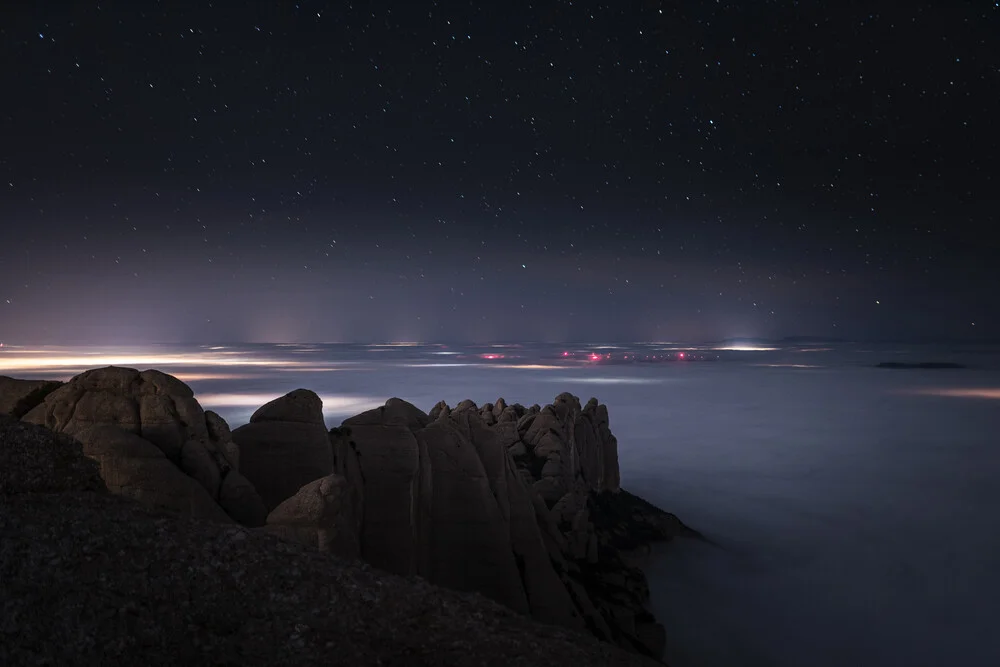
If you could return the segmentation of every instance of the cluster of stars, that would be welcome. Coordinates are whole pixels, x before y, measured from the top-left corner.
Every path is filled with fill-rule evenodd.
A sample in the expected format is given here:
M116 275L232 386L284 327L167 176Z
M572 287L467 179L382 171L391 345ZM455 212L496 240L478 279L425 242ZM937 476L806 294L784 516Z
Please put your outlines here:
M623 309L622 327L662 327L677 319L702 323L706 336L734 326L753 333L883 329L896 318L907 327L929 297L951 322L982 321L982 299L944 297L980 279L968 272L984 249L965 230L984 228L998 216L986 203L992 188L996 101L984 93L1000 74L988 46L998 15L973 6L948 8L919 4L877 13L854 8L790 8L729 3L538 5L516 13L495 6L440 3L377 9L352 4L320 11L306 3L236 13L211 5L189 10L138 7L114 12L96 5L79 12L10 12L0 31L13 72L4 123L17 129L0 160L6 198L24 233L0 251L4 305L23 309L65 284L37 261L60 239L56 254L76 275L129 280L152 291L171 269L196 274L207 291L257 285L313 285L347 304L343 285L353 283L365 300L416 314L415 304L480 319L497 309L601 324L600 312Z

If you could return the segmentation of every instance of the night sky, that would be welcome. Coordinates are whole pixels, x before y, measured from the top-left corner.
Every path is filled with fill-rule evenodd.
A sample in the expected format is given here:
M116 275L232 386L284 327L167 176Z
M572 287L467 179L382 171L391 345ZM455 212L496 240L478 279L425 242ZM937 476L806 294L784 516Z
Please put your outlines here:
M996 2L636 2L255 3L256 10L219 2L5 2L0 13L0 341L25 344L275 341L702 341L736 337L820 336L853 339L999 339L1000 238L1000 8Z

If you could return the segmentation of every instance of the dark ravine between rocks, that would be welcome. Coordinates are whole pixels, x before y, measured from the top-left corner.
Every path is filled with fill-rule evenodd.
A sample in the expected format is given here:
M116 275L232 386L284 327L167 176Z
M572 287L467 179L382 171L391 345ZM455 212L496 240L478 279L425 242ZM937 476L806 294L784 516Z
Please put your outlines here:
M189 386L162 372L109 367L85 372L64 384L0 378L0 466L0 587L5 611L0 627L0 664L124 664L131 661L230 664L320 664L334 658L355 664L642 664L663 655L667 633L648 610L649 589L640 565L652 542L697 534L671 515L620 489L616 439L610 430L606 406L562 393L546 407L462 402L453 408L441 402L428 414L397 398L327 431L318 395L302 388L266 404L232 433L222 417L200 408Z

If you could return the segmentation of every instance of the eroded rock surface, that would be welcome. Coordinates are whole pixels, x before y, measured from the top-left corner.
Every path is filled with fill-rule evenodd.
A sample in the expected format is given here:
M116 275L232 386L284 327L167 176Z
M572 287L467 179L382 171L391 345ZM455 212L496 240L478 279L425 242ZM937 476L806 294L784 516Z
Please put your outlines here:
M344 421L343 426L330 432L334 447L348 445L357 452L365 502L360 549L363 560L397 574L419 574L432 582L456 589L480 592L512 609L549 623L584 631L635 652L659 657L664 649L664 631L647 609L649 595L645 575L634 565L651 541L671 539L687 530L676 518L621 490L615 437L610 431L607 409L593 398L584 407L572 394L559 394L551 405L526 407L501 400L480 407L468 399L451 408L442 401L427 414L398 399ZM358 472L346 474L347 480L358 478Z
M232 431L217 414L202 411L187 386L162 372L109 368L83 374L52 392L24 418L79 437L111 492L137 500L148 507L219 522L234 520L313 550L357 559L397 575L415 575L455 590L481 593L515 612L593 636L637 653L660 657L666 632L647 610L649 591L640 564L651 542L691 533L677 518L621 490L616 438L610 430L607 408L593 399L582 405L577 397L561 393L550 405L526 407L500 400L480 406L468 399L451 408L442 401L428 413L398 398L344 421L343 425L327 432L318 395L300 388L259 408L248 424Z
M84 456L79 442L36 426L0 418L0 643L0 665L99 665L109 667L200 665L328 667L334 665L508 666L512 665L647 666L658 664L571 631L538 624L481 596L450 591L419 580L393 576L248 529L160 513L105 491L95 461Z
M83 446L83 454L98 462L102 479L111 492L134 500L151 508L176 512L188 516L230 523L230 518L196 479L187 475L169 460L160 449L142 437L114 426L92 425L79 429L75 436Z
M193 516L224 521L235 519L250 525L262 525L266 516L253 486L238 473L239 455L227 425L217 414L203 411L189 387L176 378L156 370L140 371L128 368L107 367L84 372L47 394L42 401L23 416L22 420L79 438L85 443L85 453L99 461L101 473L112 492L127 496L154 508L172 510Z

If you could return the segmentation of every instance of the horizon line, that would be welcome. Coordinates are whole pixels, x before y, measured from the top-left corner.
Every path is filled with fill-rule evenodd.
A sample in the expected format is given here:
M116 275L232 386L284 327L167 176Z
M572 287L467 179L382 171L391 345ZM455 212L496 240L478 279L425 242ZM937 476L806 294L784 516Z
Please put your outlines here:
M249 341L245 340L183 341L162 341L95 343L31 343L19 341L0 341L0 349L29 347L116 347L167 346L217 347L235 345L266 345L275 346L336 345L396 347L403 348L409 347L456 346L474 347L481 346L525 346L534 345L557 346L642 345L707 345L740 342L782 344L788 345L825 343L838 344L1000 344L1000 338L941 338L931 337L909 338L850 338L811 336L757 337L748 336L707 339L643 340L578 340L552 341L501 339L481 341L457 340L342 340L338 341L300 340Z

